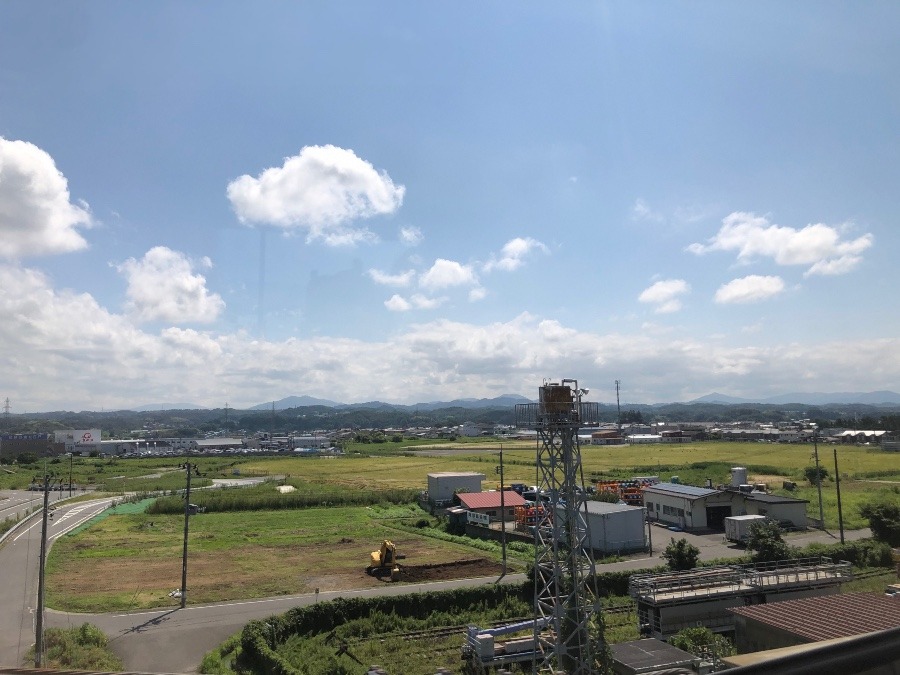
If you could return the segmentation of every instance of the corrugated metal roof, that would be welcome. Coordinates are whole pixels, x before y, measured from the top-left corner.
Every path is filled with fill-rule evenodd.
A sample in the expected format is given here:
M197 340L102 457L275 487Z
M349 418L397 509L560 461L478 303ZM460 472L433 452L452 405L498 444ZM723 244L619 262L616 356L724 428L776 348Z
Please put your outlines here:
M733 613L788 632L811 641L818 641L861 634L900 627L900 599L873 593L850 593L797 599L730 609Z
M717 494L719 491L712 489L672 483L659 483L645 488L645 493L663 492L691 498L699 498Z
M750 493L745 495L746 500L772 504L801 503L809 504L809 500L803 500L789 497L779 496L771 494L755 493Z
M501 505L501 494L498 490L494 492L468 493L462 493L458 494L461 503L465 508L470 509L499 508ZM505 507L507 508L526 505L524 498L514 491L504 491L503 498Z

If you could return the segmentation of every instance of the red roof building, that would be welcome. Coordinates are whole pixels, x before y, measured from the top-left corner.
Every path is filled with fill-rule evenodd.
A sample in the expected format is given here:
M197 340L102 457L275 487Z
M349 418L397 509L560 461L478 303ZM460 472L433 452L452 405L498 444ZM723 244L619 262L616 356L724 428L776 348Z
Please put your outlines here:
M457 495L463 508L467 510L488 515L489 517L499 519L501 506L501 492L497 491L493 492L467 493L461 493ZM526 502L522 496L515 492L507 490L503 492L503 500L506 513L506 520L513 519L515 515L515 508L519 506L525 506Z

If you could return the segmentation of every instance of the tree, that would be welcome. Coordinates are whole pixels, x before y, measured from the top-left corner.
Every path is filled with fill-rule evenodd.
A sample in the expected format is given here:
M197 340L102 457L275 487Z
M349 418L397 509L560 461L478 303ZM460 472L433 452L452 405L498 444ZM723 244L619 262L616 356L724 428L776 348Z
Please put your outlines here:
M791 550L788 544L783 540L782 531L777 522L769 520L753 523L750 527L747 548L754 552L753 562L772 562L791 558Z
M695 568L700 554L700 549L691 544L684 537L676 542L672 537L670 543L666 548L661 557L665 559L670 570L677 571L689 570Z
M589 499L592 501L596 501L610 503L618 503L620 499L619 495L613 491L602 490L591 495Z
M21 465L24 464L34 464L38 462L38 455L34 452L23 452L16 456L16 463Z
M860 514L869 521L870 528L876 540L884 542L893 547L900 546L900 500L884 500L864 504L860 506Z
M717 657L729 656L735 654L735 647L729 639L712 631L708 628L700 626L683 629L668 641L671 645L699 657L703 657L713 654Z
M818 467L814 466L807 466L804 470L804 475L811 485L818 485L820 480L827 479L829 475L827 470L821 466Z

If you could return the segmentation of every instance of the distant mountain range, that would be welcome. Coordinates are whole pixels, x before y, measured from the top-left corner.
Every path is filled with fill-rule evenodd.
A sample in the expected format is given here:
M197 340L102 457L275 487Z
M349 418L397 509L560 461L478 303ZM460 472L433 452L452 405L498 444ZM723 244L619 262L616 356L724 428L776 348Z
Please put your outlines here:
M290 396L282 399L253 406L248 410L270 410L274 407L275 411L298 407L319 406L335 408L357 408L380 409L388 408L395 409L428 411L454 407L475 409L509 407L519 403L527 403L532 401L524 396L512 394L506 394L498 397L486 399L467 398L448 401L436 401L406 405L373 401L350 404L346 404L324 399L307 396Z
M145 404L138 407L131 408L129 409L138 412L145 412L165 410L205 410L209 407L191 403L155 403L153 404Z
M319 406L341 410L358 409L413 411L427 412L449 408L478 409L511 408L517 404L534 402L526 397L514 394L506 394L493 398L465 398L446 401L434 401L411 404L396 404L379 401L371 401L349 404L305 395L299 396L290 396L274 401L274 409L278 411L294 408ZM790 393L764 398L742 398L715 392L686 402L690 404L706 404L739 405L766 404L777 405L796 404L812 406L835 404L900 405L900 394L892 391L854 392L822 393L818 392ZM189 403L156 403L130 409L137 412L150 412L166 410L208 410L208 407ZM269 401L244 409L252 411L268 411L273 409L273 402ZM628 403L629 407L642 407L646 404ZM648 407L654 408L671 404L656 404Z
M869 405L888 404L900 404L900 394L890 391L876 391L867 393L857 392L844 392L830 393L812 392L784 394L765 398L744 398L729 396L715 392L693 400L689 403L716 403L732 405L739 404L787 404L794 403L806 405L845 404L865 404Z

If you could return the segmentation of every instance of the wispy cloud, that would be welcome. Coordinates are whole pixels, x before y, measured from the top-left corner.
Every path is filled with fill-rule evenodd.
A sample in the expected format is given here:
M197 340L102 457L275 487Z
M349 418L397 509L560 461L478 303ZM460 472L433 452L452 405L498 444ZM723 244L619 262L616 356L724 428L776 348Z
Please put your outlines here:
M652 209L648 203L643 198L638 198L632 208L632 220L637 221L642 221L654 223L661 223L665 221L665 217L660 213Z
M639 302L654 304L656 313L670 313L678 311L682 308L680 297L690 292L690 286L685 280L679 279L657 281L643 291L638 298Z
M782 279L777 276L769 276L752 275L741 278L735 279L721 286L716 292L715 301L720 304L747 303L755 302L770 298L783 292L785 285Z
M549 252L548 248L540 241L529 237L517 237L508 241L501 250L499 256L494 256L482 267L486 273L494 270L513 271L522 266L527 258L535 251Z
M424 240L424 236L419 228L410 226L411 227L401 227L399 233L400 241L406 245L412 247L417 246Z
M416 274L415 270L408 270L404 272L393 274L387 273L374 268L367 271L369 277L378 284L389 286L404 287L408 286L413 280Z

